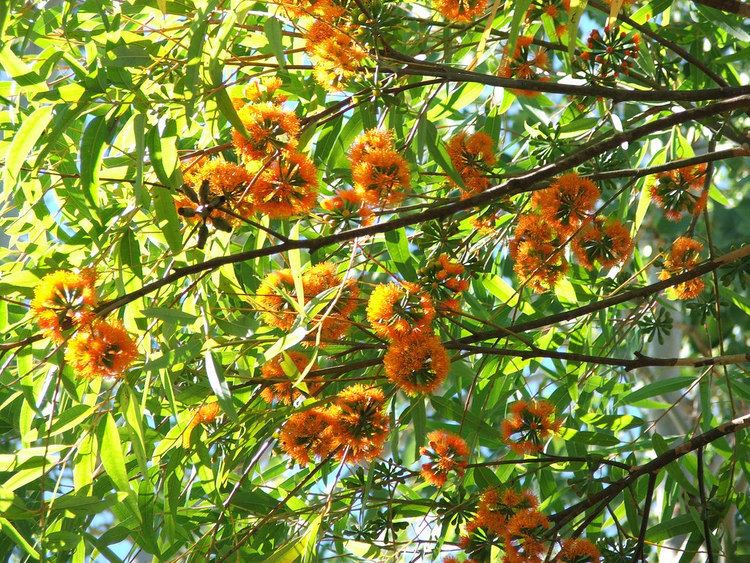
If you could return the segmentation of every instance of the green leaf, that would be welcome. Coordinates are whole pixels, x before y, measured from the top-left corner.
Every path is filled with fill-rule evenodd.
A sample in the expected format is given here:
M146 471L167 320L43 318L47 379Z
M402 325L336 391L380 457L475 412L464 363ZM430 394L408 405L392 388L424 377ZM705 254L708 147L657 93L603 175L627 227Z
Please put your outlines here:
M182 236L180 230L180 220L175 208L174 201L171 194L167 189L159 187L155 187L153 191L153 198L157 224L169 246L170 250L175 253L181 252L182 248Z
M34 548L18 531L7 519L0 517L0 527L7 536L18 546L22 549L33 559L38 560L40 559L40 555Z
M49 89L46 83L42 77L24 62L12 51L10 42L0 51L0 64L8 75L12 78L24 93L37 93L46 91ZM7 15L0 13L0 17L7 21Z
M633 404L643 400L673 392L687 387L696 381L694 377L684 376L680 376L661 380L648 384L635 391L627 394L618 401L618 404Z
M239 419L233 403L229 387L218 364L215 361L211 351L206 351L204 355L205 367L209 383L220 404L223 411L235 422Z
M277 19L272 17L267 19L264 25L264 30L270 46L278 62L281 69L285 69L285 59L282 38L282 27L281 22Z
M15 186L22 167L43 132L52 118L54 106L48 105L37 109L25 119L11 141L5 156L5 167L3 177L3 199L7 199L8 195Z
M79 148L80 160L80 177L84 194L88 195L94 207L98 206L99 199L98 192L100 170L106 144L111 137L113 127L107 124L106 117L96 116L85 127Z

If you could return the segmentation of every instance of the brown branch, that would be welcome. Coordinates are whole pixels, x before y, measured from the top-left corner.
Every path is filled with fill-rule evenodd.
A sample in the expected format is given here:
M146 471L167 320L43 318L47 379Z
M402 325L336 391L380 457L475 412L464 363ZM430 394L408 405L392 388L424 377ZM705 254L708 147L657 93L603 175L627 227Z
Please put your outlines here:
M691 102L724 99L750 94L750 86L727 86L698 90L635 90L587 85L576 85L557 82L513 79L450 67L445 65L420 61L418 63L406 62L402 68L381 68L381 70L401 76L430 76L453 82L467 82L483 84L489 86L585 97L609 98L615 102L630 101L651 102Z
M133 292L101 305L96 312L103 315L186 276L226 265L298 249L316 250L329 245L386 232L434 219L442 219L458 212L487 204L499 199L526 191L531 186L581 164L622 144L671 127L678 124L750 107L750 96L742 96L667 116L583 148L578 152L551 164L546 165L475 196L431 208L421 212L407 215L387 222L345 231L309 240L291 240L285 243L230 255L217 257L200 263L176 269L160 279L145 285Z
M733 13L741 16L745 18L750 18L750 4L738 1L739 0L693 0L697 3L725 12Z
M628 476L612 483L606 488L574 505L567 508L551 516L550 520L554 521L558 528L576 516L604 501L613 499L641 476L654 474L681 457L689 453L705 446L723 437L731 434L750 426L750 413L720 425L683 443L676 447L672 448L645 464L633 468Z
M730 263L746 259L750 254L750 244L703 263L688 271L674 277L629 291L580 307L559 313L521 323L514 324L506 328L519 333L574 319L615 305L654 294L667 288L696 278ZM504 331L491 330L482 332L456 340L455 344L459 346L501 337L504 335Z

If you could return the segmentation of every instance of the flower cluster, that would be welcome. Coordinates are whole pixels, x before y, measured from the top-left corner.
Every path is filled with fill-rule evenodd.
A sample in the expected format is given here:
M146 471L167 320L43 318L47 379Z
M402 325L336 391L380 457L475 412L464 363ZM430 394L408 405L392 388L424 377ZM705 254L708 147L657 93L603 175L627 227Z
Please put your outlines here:
M446 20L464 23L470 22L482 14L487 6L487 0L433 0L433 6Z
M447 147L447 151L453 165L463 180L465 188L462 192L462 197L467 197L485 191L490 185L490 181L487 175L491 170L491 166L495 164L496 160L493 141L486 133L478 132L471 134L461 131L449 140Z
M656 174L654 183L651 187L651 196L653 201L663 209L667 218L677 222L685 211L695 217L705 209L708 195L708 191L704 189L706 174L706 163L693 166L689 166Z
M544 442L552 435L558 432L562 423L555 415L555 407L546 401L517 401L510 408L510 414L502 423L503 440L513 451L521 455L541 452L544 447Z
M532 24L539 22L543 16L548 16L556 23L555 30L557 37L563 36L567 29L567 25L561 22L564 16L567 16L570 12L570 0L533 0L526 13L526 19L527 23Z
M275 380L281 379L286 381L271 383L265 387L261 393L261 397L268 403L278 402L290 405L301 395L301 391L293 382L288 371L295 371L299 374L305 374L315 370L317 367L304 353L292 351L274 357L261 366L261 374L264 379ZM314 395L320 387L321 383L319 379L305 377L303 382L306 387L308 395ZM284 367L289 361L294 366L294 370Z
M587 43L587 50L583 51L581 57L587 68L588 73L592 78L603 80L617 78L620 73L629 74L638 57L639 51L640 36L636 33L631 34L620 30L618 26L608 26L604 27L604 34L595 29L590 33Z
M548 519L537 509L538 499L527 490L519 491L512 489L489 489L481 495L476 517L467 524L464 532L459 541L459 546L471 556L480 560L488 553L493 545L503 546L505 551L504 562L508 563L537 561L541 562L546 549L543 535L550 526Z
M593 182L574 173L568 173L556 179L546 188L535 192L531 200L533 212L519 216L514 238L510 244L510 254L514 261L514 269L518 276L537 292L543 292L553 287L567 271L568 265L563 253L566 242L571 242L573 253L585 269L593 269L595 262L606 268L622 265L632 253L633 243L628 229L618 220L593 216L594 207L600 195L600 190Z
M437 259L429 261L426 266L420 268L418 272L423 285L437 304L438 309L444 312L454 312L460 310L460 303L459 299L462 293L469 289L470 282L465 276L465 267L459 262L452 260L446 253L442 253Z
M206 402L198 408L193 411L193 415L186 429L183 434L183 447L187 449L190 445L191 436L193 431L197 426L209 424L215 421L221 412L220 405L216 402Z
M367 56L366 47L356 38L361 34L361 30L353 21L353 15L336 2L329 0L274 0L280 7L280 14L293 22L295 26L304 29L305 49L314 66L313 74L317 82L328 91L337 92L343 90L348 82L360 71L361 64Z
M691 270L698 264L699 258L703 245L697 240L683 236L675 240L671 248L670 253L664 264L664 268L659 277L663 281ZM679 300L685 300L697 297L705 289L705 282L700 278L694 278L670 287L666 289L666 294L670 299Z
M358 305L359 290L356 281L350 278L344 279L338 274L334 265L329 262L324 262L310 268L302 274L301 279L305 306L313 300L317 299L317 307L308 320L319 328L321 337L324 341L339 339L346 333L351 325L350 316ZM271 326L287 331L292 328L300 312L294 277L290 269L283 269L272 272L265 277L258 290L255 299L256 308L261 312L265 322Z
M326 221L343 229L355 228L359 226L367 226L372 224L375 218L372 208L365 203L360 196L353 190L338 190L334 196L324 199L321 203L321 207L327 212L325 216Z
M435 315L435 309L432 298L417 284L409 282L403 282L399 284L391 283L377 285L371 294L367 307L367 318L376 334L391 340L396 340L414 332L431 332L430 327Z
M392 132L378 129L367 130L355 141L350 149L349 156L352 169L352 178L355 192L365 204L376 205L388 205L400 203L410 188L410 170L407 162L395 149Z
M519 36L517 40L512 56L505 52L498 71L499 77L521 80L548 81L549 77L545 75L549 62L549 56L544 48L532 49L533 37L529 36ZM539 95L539 92L525 89L511 89L516 95L531 97Z
M121 377L138 355L135 343L124 328L118 323L110 323L96 318L94 308L98 300L95 287L96 275L93 270L85 269L78 274L68 271L58 271L47 275L40 280L31 303L31 309L43 334L59 344L67 342L65 357L78 378L89 379L100 377Z
M68 271L59 271L48 274L41 279L35 290L34 297L31 303L31 309L43 334L57 343L62 343L66 335L75 329L87 326L94 318L94 308L97 303L97 295L94 285L96 278L95 271L88 269L84 269L78 274Z
M446 431L438 430L428 433L427 438L429 447L422 447L420 451L421 455L427 457L430 461L422 465L421 474L427 482L437 487L444 486L451 471L455 471L460 476L464 474L469 452L467 444L461 437Z
M493 546L501 547L504 551L503 563L541 563L550 549L547 534L551 527L549 519L538 510L538 498L527 490L505 489L487 489L481 496L476 515L466 526L465 531L459 541L459 546L474 560L486 560ZM584 539L567 539L562 542L562 547L555 560L582 563L597 563L600 559L599 552L595 545Z
M383 392L379 389L362 385L355 385L345 389L338 394L329 408L313 408L293 414L285 423L280 433L281 448L301 465L308 464L313 457L325 459L335 454L345 461L354 463L364 460L371 460L380 455L388 435L389 423L383 407L385 399Z
M385 374L392 382L409 395L423 394L431 393L441 386L449 371L450 361L447 352L437 336L417 331L408 334L390 344L383 360Z

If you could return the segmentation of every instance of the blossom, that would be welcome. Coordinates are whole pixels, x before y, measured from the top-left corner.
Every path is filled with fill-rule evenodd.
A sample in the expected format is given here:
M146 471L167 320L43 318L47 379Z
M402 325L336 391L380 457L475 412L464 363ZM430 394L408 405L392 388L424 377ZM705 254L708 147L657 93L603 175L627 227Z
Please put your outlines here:
M326 199L321 202L321 207L328 212L326 220L333 224L348 228L371 225L375 219L372 208L363 202L361 197L354 190L338 190L335 195Z
M667 280L674 276L682 274L692 269L698 264L699 256L703 246L699 241L683 236L675 240L671 248L670 253L664 264L664 270L660 273L659 280ZM670 287L666 289L667 297L674 300L687 300L698 296L706 288L703 280L699 278L693 278Z
M450 362L448 355L443 345L435 335L418 332L413 332L393 342L389 347L383 359L386 376L408 395L415 395L421 393L432 393L439 387L445 379L449 370Z
M557 563L598 563L601 559L600 552L594 544L588 540L577 538L565 539L562 544L562 549L555 559Z
M511 257L514 261L514 270L521 280L529 285L534 291L541 293L554 286L567 271L568 265L562 253L561 245L558 241L558 235L550 223L533 214L527 214L519 217L514 237L510 242L509 249Z
M656 174L654 183L651 187L651 196L653 201L664 209L666 218L677 222L685 212L696 216L706 208L708 193L704 188L706 173L706 164L693 165Z
M399 285L393 283L387 284L379 284L373 291L368 302L367 311L367 318L376 334L391 339L396 339L414 331L422 331L427 330L435 316L435 310L432 300L429 295L422 290L419 285L408 282L403 282Z
M97 276L93 269L84 269L79 274L69 271L59 271L48 274L43 277L35 289L34 297L31 303L31 309L43 334L59 343L64 341L64 332L85 326L93 320L94 316L93 308L97 305L97 297L94 285Z
M550 78L544 75L550 60L545 49L532 50L533 37L527 36L518 36L512 57L509 55L506 49L498 71L499 77L523 80L546 81ZM530 97L537 96L541 92L524 89L511 89L516 95Z
M485 190L491 185L486 173L496 161L492 139L486 133L478 132L468 135L465 131L461 131L449 140L447 151L453 165L461 177L466 187L465 196L476 194Z
M314 207L317 199L318 185L318 176L316 167L308 157L295 151L284 151L279 158L266 165L256 182L252 185L251 190L256 209L272 218L286 218L306 213Z
M189 448L191 435L195 427L211 423L219 416L221 409L217 402L207 402L202 405L193 411L193 415L186 429L183 434L183 448Z
M424 267L417 270L424 287L437 302L442 311L454 312L460 310L460 304L458 297L471 286L469 280L464 277L465 267L459 262L452 260L446 253L442 253L436 260L432 260Z
M337 272L336 266L330 262L325 262L313 266L302 275L304 293L307 300L317 297L321 300L321 316L315 316L314 321L321 323L321 335L323 339L335 341L345 335L351 325L350 317L358 305L359 289L355 280L351 278L344 280Z
M521 455L529 453L534 453L542 451L544 446L543 442L553 434L557 433L561 426L561 421L555 418L555 407L547 401L517 401L510 408L510 414L502 423L503 440L513 451Z
M199 161L184 178L185 182L183 193L174 200L179 214L189 219L201 217L210 222L216 220L223 221L230 225L237 225L241 218L248 218L254 213L254 205L247 189L253 176L246 168L220 159Z
M486 8L487 4L487 0L433 0L433 6L446 20L465 23L473 20L482 14Z
M330 431L335 422L329 410L318 408L312 408L292 414L284 424L279 434L279 440L282 450L290 456L301 465L305 465L309 463L312 457L326 458L336 450L338 443L333 439Z
M352 26L342 24L337 26L323 20L316 20L305 35L305 47L314 67L313 73L316 81L329 91L339 91L343 89L346 82L352 78L358 71L362 62L367 56L366 52L362 45L353 38L356 29Z
M603 34L595 29L590 33L587 43L588 49L582 52L581 58L585 65L590 76L601 80L611 80L617 78L620 72L628 75L638 56L640 37L637 33L631 35L619 30L619 26L605 26Z
M544 220L549 222L557 230L566 237L571 235L590 215L600 194L599 188L589 179L583 178L574 173L569 173L561 176L551 183L548 188L534 192L532 203L536 206Z
M121 377L138 355L136 344L121 324L98 321L83 331L79 331L69 342L65 354L65 358L79 378L86 379L91 379L99 377Z
M534 507L517 512L508 522L507 530L505 536L505 554L504 563L541 563L547 550L543 542L543 535L550 525L549 520Z
M481 495L476 518L478 522L497 536L506 535L508 522L519 511L538 507L538 498L527 490L518 491L514 489L503 489L492 488L487 490Z
M367 152L361 159L352 165L352 175L355 192L366 202L372 204L395 204L400 202L410 188L410 173L407 161L395 150L387 149L378 149Z
M385 398L381 389L358 384L346 388L337 395L330 412L335 423L328 431L342 447L339 451L340 456L349 462L355 463L363 459L369 461L380 455L388 435L389 425L388 417L383 410Z
M604 268L610 268L624 263L629 257L633 249L633 242L628 229L619 220L606 220L600 216L586 224L572 241L572 249L582 266L589 270L593 269L595 260Z
M256 308L261 311L263 319L267 324L286 331L291 329L296 319L297 313L291 301L295 299L295 288L294 279L290 269L282 269L268 274L261 283L255 297Z
M328 19L334 16L340 16L344 11L342 8L335 6L331 0L272 0L273 3L279 5L281 13L291 20L295 20L299 18L307 16Z
M349 158L352 166L361 161L371 152L379 150L394 150L394 136L392 131L383 129L369 129L360 135L354 142L349 150Z
M256 104L248 104L240 108L237 113L248 133L247 137L235 129L232 133L233 143L239 154L247 161L260 161L282 150L293 150L296 145L300 129L299 120L295 114L274 103L265 102Z
M534 23L539 22L544 14L555 20L556 25L564 14L570 13L570 0L534 0L526 13L526 18L527 22ZM558 37L564 34L566 26L558 24L556 30Z
M286 96L280 95L277 91L281 88L283 84L280 78L276 76L266 76L251 81L243 90L243 97L250 103L256 104L259 103L273 103L280 104L286 101ZM235 109L239 110L247 103L243 100L233 99Z
M459 475L463 475L466 466L469 449L464 439L457 435L443 430L437 430L427 434L428 446L420 448L420 454L429 458L429 462L422 465L421 474L427 482L437 487L445 485L448 476L451 471L455 471Z
M274 383L266 386L261 393L261 397L270 404L275 400L281 403L291 405L301 394L300 390L295 386L287 374L284 366L285 354L300 374L317 369L315 364L310 365L310 359L304 354L293 350L277 356L261 365L261 376L266 379L287 379L288 381ZM320 379L312 379L305 377L304 382L307 387L307 394L314 395L320 387Z

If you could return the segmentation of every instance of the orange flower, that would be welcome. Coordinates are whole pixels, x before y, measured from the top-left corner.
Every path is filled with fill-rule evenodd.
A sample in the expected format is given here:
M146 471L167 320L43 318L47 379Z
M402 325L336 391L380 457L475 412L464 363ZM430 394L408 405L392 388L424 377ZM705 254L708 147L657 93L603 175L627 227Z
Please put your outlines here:
M232 134L233 142L240 155L247 161L260 161L280 150L292 150L296 146L300 128L299 120L295 114L282 108L278 105L266 102L257 104L248 104L238 110L238 114L248 134L247 138L235 129Z
M469 280L462 277L466 268L459 262L450 259L447 254L443 252L436 260L432 260L424 267L419 269L418 273L425 289L428 290L437 303L441 312L454 313L460 311L460 295L469 288L470 284Z
M323 20L317 20L310 28L305 36L306 42L305 47L314 67L313 73L316 81L328 91L339 91L343 89L347 81L354 77L367 55L364 47L353 38L356 28L345 24L335 26Z
M211 403L206 403L194 410L194 414L183 435L183 448L189 448L192 431L199 425L208 424L212 422L217 418L221 411L219 404L216 402L209 402Z
M476 519L483 526L499 537L506 534L508 530L507 523L517 512L538 507L538 499L527 490L517 491L513 489L500 490L493 488L485 491L480 498Z
M377 149L366 153L364 157L352 166L352 175L355 192L366 202L372 204L396 204L403 200L406 191L410 190L410 173L408 164L404 158L394 150Z
M370 207L363 203L362 199L357 193L352 190L338 190L335 196L326 199L321 202L321 207L328 212L326 220L338 226L345 228L353 228L359 226L368 226L374 223L375 218L373 211Z
M351 325L350 317L358 305L359 290L356 280L351 278L344 280L337 272L336 266L329 262L325 262L316 265L305 272L302 277L304 292L306 300L320 296L321 302L321 315L314 318L314 322L321 322L321 335L323 339L333 341L337 340L344 336Z
M121 324L113 324L103 321L99 321L77 334L69 341L65 354L65 358L79 378L86 379L91 379L99 377L121 377L138 355L135 343Z
M332 415L326 410L318 408L312 408L292 415L284 424L279 435L279 441L282 449L302 466L308 464L314 455L323 459L330 455L339 444L331 437L331 429L334 422Z
M604 217L597 217L591 222L587 223L573 240L572 249L582 266L589 270L593 269L595 260L599 262L603 268L610 268L624 263L629 257L633 249L633 243L628 229L618 220L605 221Z
M253 175L243 167L220 159L203 160L191 167L189 173L185 177L184 195L179 196L174 200L179 214L189 219L204 216L209 223L215 217L231 225L237 225L240 221L240 217L248 218L255 212L251 197L246 192ZM226 208L230 213L217 209L219 207Z
M370 153L374 151L381 150L389 151L394 149L394 137L392 131L380 129L370 129L361 134L352 145L349 151L349 160L353 166L361 161Z
M292 151L284 151L280 157L269 164L252 187L251 191L257 210L274 218L286 218L309 212L315 205L317 199L318 183L317 170L315 166L305 155Z
M420 332L413 332L393 342L389 347L383 359L386 376L407 394L411 395L432 393L441 385L448 373L450 362L447 352L438 338L433 334L427 334Z
M526 12L526 21L535 23L541 20L542 15L547 15L554 20L557 20L564 15L568 14L570 10L570 0L535 0ZM558 25L556 31L558 36L563 35L566 25Z
M510 241L509 249L510 255L514 260L514 270L521 280L529 285L534 291L541 293L554 286L567 271L568 265L563 255L556 233L548 222L543 221L541 217L534 215L523 215L519 217L514 239Z
M266 379L287 379L288 381L270 384L263 389L261 396L266 402L271 403L275 400L284 404L291 405L301 394L300 390L295 386L285 371L283 363L285 359L283 355L279 355L261 365L261 376ZM285 352L300 374L307 369L310 363L309 358L304 354L295 351ZM311 379L306 376L304 381L307 386L309 395L314 395L320 387L321 383L319 379L315 378ZM317 366L313 364L308 371L316 370Z
M283 269L268 274L261 283L255 298L256 308L262 312L262 316L266 323L282 330L287 331L291 329L297 317L297 312L290 300L295 301L295 290L294 279L289 269Z
M665 210L665 215L669 220L678 221L684 211L695 216L702 212L706 207L708 192L704 188L706 173L706 164L699 164L656 174L655 181L651 188L651 194L652 200Z
M400 286L392 283L388 284L380 284L375 288L370 297L367 308L367 318L376 334L391 339L398 339L412 332L428 330L435 315L435 310L430 296L417 285L409 282L403 282Z
M93 269L85 269L79 274L68 271L59 271L45 275L36 287L31 305L31 309L43 334L56 342L60 343L64 341L64 333L72 329L84 327L93 320L94 314L93 309L97 303L96 291L94 287L96 275Z
M581 177L574 173L570 173L559 177L547 188L535 192L531 201L539 210L544 220L549 221L554 228L567 238L587 219L600 195L598 187L590 180Z
M452 163L460 175L467 189L463 195L468 196L484 191L489 187L490 181L486 175L490 168L496 161L492 139L485 133L479 132L469 135L463 131L455 135L448 143L447 150Z
M267 76L259 79L252 80L249 85L244 88L243 95L249 102L254 104L266 102L280 104L286 101L286 96L277 94L277 90L281 88L283 84L280 78L276 76ZM241 100L234 100L236 109L239 109L245 105L245 102Z
M503 440L513 451L521 455L540 452L544 449L544 441L553 434L558 432L561 426L561 421L555 418L555 410L553 405L546 401L518 401L511 406L509 416L502 423Z
M337 442L343 446L339 453L346 461L355 463L364 459L369 461L381 454L388 435L389 426L388 417L383 410L385 398L380 389L359 384L344 389L337 395L333 406L330 411L332 417L335 422L329 431Z
M329 18L332 13L338 17L343 13L343 9L335 6L330 0L272 0L273 3L279 5L280 11L287 19L294 20L305 16Z
M664 269L660 274L660 280L665 280L693 269L699 263L699 256L703 246L700 242L688 237L680 237L673 242L669 257L665 260ZM695 278L665 289L667 297L674 300L685 300L697 297L706 288L703 279Z
M554 560L559 563L597 563L602 560L600 553L596 546L591 542L585 539L576 538L574 539L565 539L562 544L562 549Z
M429 457L431 461L422 465L421 474L426 481L437 487L445 485L449 472L454 471L459 475L463 475L466 467L469 450L465 441L459 436L446 431L439 430L431 432L427 436L429 447L422 447L420 451L421 455Z
M541 563L546 552L546 547L543 542L543 535L550 525L548 519L536 509L532 508L517 512L509 521L505 538L506 548L505 563Z
M639 55L640 36L636 33L632 35L620 30L619 26L612 26L606 25L603 34L596 29L592 30L587 41L588 49L582 52L581 58L591 79L595 81L603 81L614 82L621 72L626 75L630 73Z
M518 36L515 46L513 56L509 56L506 49L498 71L499 76L505 78L514 78L520 80L546 81L550 79L544 74L548 65L548 55L544 49L530 50L533 42L533 37L527 36ZM523 89L511 89L516 95L530 97L537 96L541 92Z
M487 6L487 0L433 0L433 6L445 19L455 22L469 22L481 15Z

